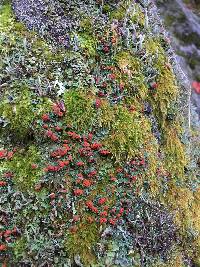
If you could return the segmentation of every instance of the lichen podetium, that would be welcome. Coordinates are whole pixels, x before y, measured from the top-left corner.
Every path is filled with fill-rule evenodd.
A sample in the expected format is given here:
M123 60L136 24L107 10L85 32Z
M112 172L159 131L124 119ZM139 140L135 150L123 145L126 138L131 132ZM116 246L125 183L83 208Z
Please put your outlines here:
M0 230L0 263L4 266L75 266L92 267L115 266L149 266L165 267L170 266L185 267L187 261L198 267L199 237L198 209L199 205L198 188L194 182L195 178L189 171L183 122L177 103L180 96L180 89L169 56L170 48L164 35L155 19L152 7L147 0L142 3L130 1L97 0L85 1L32 1L27 7L24 0L13 0L12 4L4 2L0 9L0 92L1 96L0 111L0 171L1 175L0 188L0 199L2 206L2 224Z

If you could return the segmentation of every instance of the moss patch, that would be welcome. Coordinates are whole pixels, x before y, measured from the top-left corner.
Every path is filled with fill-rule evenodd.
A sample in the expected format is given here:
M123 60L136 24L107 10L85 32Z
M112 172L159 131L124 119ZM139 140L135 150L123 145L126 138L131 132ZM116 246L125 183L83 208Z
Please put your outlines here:
M26 150L24 149L15 153L13 157L6 165L7 169L15 174L13 179L16 186L16 187L24 192L33 191L35 185L37 181L41 176L43 172L43 171L40 166L41 166L42 162L42 158L38 148L33 145Z
M81 223L77 228L75 233L70 233L66 236L65 247L67 252L72 256L80 256L83 264L85 265L83 266L91 266L95 261L96 260L92 251L92 246L96 244L99 238L99 233L98 228L94 223L90 225L87 224L89 223Z
M112 124L111 130L108 137L104 141L106 145L112 153L116 158L118 160L126 157L130 158L136 155L142 148L145 143L148 139L148 135L151 131L149 122L137 112L130 113L127 109L119 106L115 114L115 119ZM144 134L143 127L145 127L145 132Z
M166 166L168 170L172 175L172 176L177 178L178 179L183 179L184 177L184 168L187 164L186 156L185 153L184 146L179 139L177 130L175 127L173 128L169 126L168 125L169 129L166 129L165 135L166 141L164 146L165 156Z
M94 101L88 96L83 92L77 91L69 91L65 92L63 97L66 107L67 112L66 113L66 122L69 124L73 125L74 128L82 132L91 130L91 128L94 122L94 120L96 116L94 106Z

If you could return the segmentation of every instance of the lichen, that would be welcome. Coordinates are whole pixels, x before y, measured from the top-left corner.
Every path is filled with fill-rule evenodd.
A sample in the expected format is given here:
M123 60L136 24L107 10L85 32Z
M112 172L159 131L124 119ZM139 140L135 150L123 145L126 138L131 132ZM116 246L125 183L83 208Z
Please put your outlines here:
M2 238L3 244L10 229L15 232L9 235L8 251L3 251L3 258L11 265L26 264L36 266L46 263L55 266L81 264L86 267L93 266L171 266L184 267L186 257L198 264L199 240L198 236L199 228L198 218L199 198L195 189L191 190L191 182L196 178L187 176L188 159L183 141L183 119L179 113L178 107L179 87L168 58L167 43L162 33L156 34L146 22L150 13L145 13L142 5L128 1L117 1L110 0L89 2L76 0L73 4L73 8L66 2L62 4L70 14L70 29L76 25L74 30L59 37L58 43L50 43L46 35L42 36L36 32L27 30L23 24L16 21L9 4L4 5L0 12L0 51L2 55L0 66L2 74L2 100L0 105L1 129L1 141L0 158L2 179L0 186L2 197L5 201L3 207L9 216L4 218L5 223ZM162 237L167 238L167 247L162 244Z

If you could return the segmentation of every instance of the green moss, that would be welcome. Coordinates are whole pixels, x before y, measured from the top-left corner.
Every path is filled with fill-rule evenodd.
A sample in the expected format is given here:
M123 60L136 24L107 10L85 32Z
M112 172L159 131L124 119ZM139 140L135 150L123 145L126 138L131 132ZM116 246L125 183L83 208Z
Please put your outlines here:
M118 53L115 57L115 59L117 63L121 70L122 69L125 67L129 67L134 70L139 71L140 67L140 64L138 58L134 57L129 51L122 51Z
M12 134L12 136L19 140L23 140L30 134L33 129L33 122L45 111L50 110L51 101L46 98L41 99L37 99L38 104L34 104L33 97L29 90L26 86L17 86L13 94L14 100L10 102L9 99L9 95L7 91L5 95L4 99L0 105L0 115L9 123L4 130L6 129L7 132Z
M104 4L103 7L103 11L104 13L108 13L111 12L111 8L109 4Z
M145 22L145 18L144 14L139 6L140 5L134 4L134 12L130 13L132 14L127 14L127 8L132 4L133 6L133 3L129 0L125 0L127 1L122 1L121 5L115 9L110 12L110 17L111 21L113 19L122 20L127 16L125 15L129 15L131 20L133 23L137 23L139 26L143 27Z
M168 183L168 189L165 195L160 194L161 201L167 204L171 211L174 215L174 220L179 230L179 237L181 241L182 246L181 250L187 252L188 257L192 258L193 260L198 262L200 249L200 239L199 235L200 229L200 216L199 212L200 205L199 192L193 192L186 186L180 186L174 181ZM179 266L178 264L174 266Z
M142 72L142 65L139 59L134 55L127 51L122 51L124 52L119 52L115 57L115 59L116 63L121 71L121 73L123 73L120 78L122 79L127 89L131 94L139 97L143 99L145 99L147 95L148 91L148 89L145 83L145 78Z
M14 243L13 248L14 253L16 260L23 258L23 256L26 250L27 244L27 242L25 238L23 237L19 239Z
M84 33L88 32L86 33L91 34L93 33L93 27L91 18L88 17L83 19L82 20L80 23L80 25L82 32L86 32Z
M177 130L176 128L168 127L165 132L165 143L164 147L165 155L165 159L167 170L171 173L173 177L175 177L179 179L184 177L184 168L187 164L187 162L185 152L185 148L183 144L182 144L178 135Z
M119 106L116 111L115 115L109 135L104 141L108 148L116 158L118 160L125 158L130 158L134 156L139 153L139 152L145 144L148 138L150 133L151 133L150 124L146 118L142 116L136 111L132 113L125 108ZM145 133L144 130L142 130L145 129Z
M1 31L10 32L8 31L12 28L13 24L12 11L11 7L9 3L6 3L8 4L4 4L1 8L0 6L0 33Z
M31 126L31 124L33 121L35 117L35 115L31 101L31 96L28 89L25 87L21 87L21 93L17 96L13 102L13 103L6 99L1 103L0 108L0 115L6 119L9 122L8 126L8 130L14 132L14 134L18 137L16 138L21 137L27 135L30 130Z
M92 56L92 57L96 55L96 51L97 43L96 39L90 34L85 32L78 34L78 38L80 43L80 47L85 51L88 56Z
M121 20L124 19L127 11L128 6L132 3L131 2L130 0L125 0L127 1L121 1L121 3L119 7L116 8L118 9L114 9L110 14L110 18L113 19Z
M91 266L95 261L96 260L93 252L93 248L92 248L97 242L99 238L99 230L96 224L95 223L91 224L85 223L81 223L78 228L77 232L73 233L68 233L66 237L65 248L66 250L72 258L77 255L79 255L84 266Z
M166 57L165 52L163 48L159 39L157 38L158 39L152 38L148 38L150 39L146 39L146 41L144 43L144 47L146 51L146 53L149 58L153 59L153 67L158 69L158 71L163 67L166 61Z
M141 9L139 5L135 4L134 9L135 7L135 11L131 17L131 21L134 23L136 23L141 27L143 27L145 24L145 16Z
M19 33L21 33L27 31L25 25L23 23L17 22L15 21L14 25L12 26L14 26L14 30Z
M183 177L184 169L186 162L184 152L185 147L181 143L176 131L174 127L174 131L170 121L175 121L177 115L176 111L177 107L173 104L177 101L178 95L178 87L176 81L175 76L172 69L168 64L166 58L165 53L163 48L159 42L159 40L150 39L146 41L145 46L147 53L150 57L154 56L154 66L158 73L156 80L157 88L151 89L148 99L152 106L154 114L156 117L159 125L159 129L162 135L165 144L164 149L166 153L166 166L168 166L168 170L173 172L173 176L179 176ZM175 136L172 140L171 136Z
M164 129L166 125L166 121L168 114L172 108L171 104L177 99L178 95L178 89L174 75L171 69L167 69L169 68L167 66L163 66L160 70L160 74L158 78L157 83L158 87L155 90L150 100L151 103L154 108L154 112L158 120L160 128Z
M18 152L16 152L11 160L6 163L6 167L7 169L15 174L13 180L15 184L16 188L17 188L23 191L32 191L34 187L35 184L39 178L41 178L43 171L40 166L41 166L42 162L42 157L37 147L33 145L26 149L28 150L23 149ZM37 166L36 168L32 168L32 164L36 164Z
M121 20L125 17L126 11L127 6L123 3L116 11L116 9L111 12L110 15L111 20L114 19Z
M87 131L91 130L91 128L94 122L95 117L96 117L95 113L96 113L94 108L93 105L93 100L89 97L83 92L79 91L68 91L64 93L63 97L67 110L65 119L67 124L71 124L74 127L81 132Z

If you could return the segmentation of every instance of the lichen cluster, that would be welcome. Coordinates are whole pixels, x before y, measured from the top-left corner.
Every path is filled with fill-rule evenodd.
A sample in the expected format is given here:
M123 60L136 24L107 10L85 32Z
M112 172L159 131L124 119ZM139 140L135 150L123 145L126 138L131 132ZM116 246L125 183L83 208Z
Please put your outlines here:
M3 3L0 10L0 48L1 58L0 69L1 97L0 110L1 136L0 149L1 177L0 186L1 196L0 261L3 266L128 266L174 266L181 267L199 264L198 210L199 206L198 186L194 176L186 174L188 160L183 139L183 119L178 111L179 87L168 55L170 48L167 41L161 31L155 31L154 21L150 14L152 6L146 1L142 4L131 1L77 1L72 2L54 1L62 7L64 12L71 15L67 43L57 43L57 39L47 27L43 36L37 27L29 31L24 25L17 21L9 3Z

